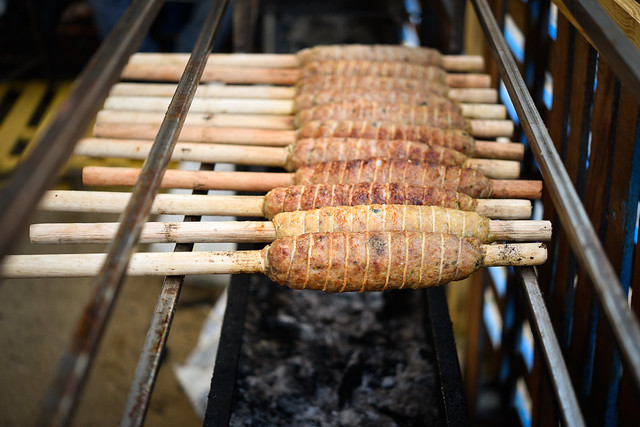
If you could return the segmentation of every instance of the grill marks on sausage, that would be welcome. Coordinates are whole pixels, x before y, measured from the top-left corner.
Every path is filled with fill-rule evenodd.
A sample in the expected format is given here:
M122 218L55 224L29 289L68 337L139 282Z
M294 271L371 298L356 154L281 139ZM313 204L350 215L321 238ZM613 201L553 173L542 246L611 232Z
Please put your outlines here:
M350 100L330 103L299 111L295 116L295 123L298 127L311 121L318 120L339 120L378 121L410 125L427 126L445 129L455 129L468 130L468 123L456 107L434 107L426 105L416 105L401 103L391 104L365 100Z
M480 240L473 238L462 238L445 234L397 232L336 233L312 233L279 239L273 242L265 251L267 274L276 282L297 289L317 289L329 292L356 291L377 291L409 287L413 288L436 285L464 278L473 272L482 262Z
M464 130L452 129L440 129L428 126L404 125L385 122L363 121L314 120L303 125L297 131L297 139L334 137L341 138L359 138L379 140L405 140L424 143L433 146L443 146L457 151L469 156L473 156L476 141Z
M413 186L405 184L391 183L360 183L356 184L320 184L307 186L303 185L277 188L270 191L265 195L263 210L264 216L269 219L273 219L276 214L283 212L291 212L329 206L384 205L414 205L425 206L432 205L467 211L475 211L477 204L474 199L464 194L442 188Z
M379 158L338 162L328 162L305 166L301 166L295 173L294 182L299 185L328 184L343 184L365 182L379 182L400 183L418 186L431 186L444 188L463 193L475 198L488 198L492 196L491 180L487 178L481 173L474 169L452 166L440 165L424 162L393 159L380 159Z

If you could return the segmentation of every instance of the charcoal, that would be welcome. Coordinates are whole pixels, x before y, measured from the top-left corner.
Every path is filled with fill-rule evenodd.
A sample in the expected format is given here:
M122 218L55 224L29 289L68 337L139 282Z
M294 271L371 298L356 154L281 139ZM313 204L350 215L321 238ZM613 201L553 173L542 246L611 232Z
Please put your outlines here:
M440 388L434 350L426 334L422 294L416 291L330 294L314 291L296 291L280 287L265 279L259 283L252 283L246 317L230 426L257 426L270 425L341 426L364 425L389 426L431 426L444 424Z

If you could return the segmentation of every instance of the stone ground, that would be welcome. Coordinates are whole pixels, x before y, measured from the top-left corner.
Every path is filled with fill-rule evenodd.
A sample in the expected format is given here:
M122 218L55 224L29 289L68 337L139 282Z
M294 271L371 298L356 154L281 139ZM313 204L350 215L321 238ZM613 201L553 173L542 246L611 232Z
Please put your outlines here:
M70 339L80 314L90 295L90 279L39 279L35 280L5 280L0 282L0 397L0 426L32 425L44 391L49 384L60 357ZM126 280L109 323L73 422L76 426L116 426L121 418L130 385L161 286L161 279L131 278ZM172 366L183 362L196 343L203 321L219 294L221 288L201 277L197 282L190 281L183 289L167 346L168 350L162 363L145 424L155 426L202 425L202 421L197 417L174 375ZM25 236L12 253L55 251L99 251L101 247L95 246L54 248L34 247L28 243ZM57 221L50 215L39 214L32 222Z

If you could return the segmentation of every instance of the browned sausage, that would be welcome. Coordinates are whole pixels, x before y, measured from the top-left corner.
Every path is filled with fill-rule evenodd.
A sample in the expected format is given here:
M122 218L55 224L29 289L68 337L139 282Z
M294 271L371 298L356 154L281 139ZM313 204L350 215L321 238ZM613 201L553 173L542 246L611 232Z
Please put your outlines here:
M427 92L400 90L373 90L366 88L357 88L352 90L339 90L333 89L299 93L294 99L294 104L296 111L300 111L310 108L341 101L350 101L363 100L391 104L399 103L415 105L430 106L436 108L451 108L459 113L459 107L454 101L442 95L431 92Z
M442 64L442 56L437 50L428 48L386 45L373 45L355 44L353 45L344 45L316 46L302 50L297 53L297 57L301 63L316 61L337 60L363 60L381 62L407 62L425 65L431 65L440 67Z
M346 121L326 120L328 121L314 121L306 123L297 130L297 139L329 137L343 137L388 140L407 140L425 143L434 146L444 146L463 153L472 158L475 150L475 141L467 132L460 130L438 129L433 127L404 125L382 122Z
M339 162L328 162L302 166L295 172L294 182L298 185L327 184L343 184L365 182L400 183L418 186L430 186L439 187L463 193L475 198L490 198L492 194L492 181L474 169L440 165L410 160L380 159L367 159Z
M373 76L353 76L331 75L317 75L317 76L301 79L297 82L296 87L297 93L314 93L323 90L345 91L356 90L362 90L377 91L381 90L406 91L429 93L444 95L448 93L449 87L440 82L420 80Z
M264 250L266 272L273 281L297 289L313 289L331 292L356 291L380 291L391 289L413 288L438 285L465 278L482 265L482 254L479 240L475 238L462 238L449 234L406 232L376 232L354 233L337 232L333 233L312 233L283 238L275 241Z
M447 73L442 69L438 67L396 62L387 62L339 60L328 60L324 61L310 62L304 64L300 70L300 78L312 77L318 75L372 76L400 78L423 80L434 82L442 85L446 85L446 77Z
M289 146L284 168L290 171L295 170L304 165L333 161L340 161L375 158L409 159L441 164L462 166L467 159L465 155L455 150L440 146L435 146L411 141L395 140L391 141L368 139L344 138L307 138L298 141L293 145Z
M457 129L469 131L469 123L456 108L446 107L437 107L397 103L391 104L365 100L357 100L355 101L340 101L322 105L300 111L294 116L294 124L297 128L310 121L337 120L341 121L345 120L396 123L405 125L426 126L444 129Z
M463 237L475 237L484 243L492 243L496 238L490 231L490 220L476 213L433 206L399 205L376 205L368 205L325 207L306 211L284 212L277 215L272 219L278 238L300 234L320 232L359 232L408 231L453 234Z
M476 200L466 195L442 188L410 186L405 184L383 183L360 183L358 184L336 184L330 185L324 184L304 186L304 185L276 188L266 193L263 208L265 218L271 219L278 213L312 209L327 206L353 206L360 205L383 204L431 205L476 212L478 204Z

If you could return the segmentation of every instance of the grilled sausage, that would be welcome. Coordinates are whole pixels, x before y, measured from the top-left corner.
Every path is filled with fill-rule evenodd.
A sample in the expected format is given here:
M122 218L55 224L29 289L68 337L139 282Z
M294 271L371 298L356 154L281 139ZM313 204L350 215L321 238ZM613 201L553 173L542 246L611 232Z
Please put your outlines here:
M364 182L401 183L410 185L439 187L463 193L475 198L492 198L492 181L474 169L447 166L409 160L381 159L366 159L340 162L330 162L301 166L295 173L294 182L298 185L327 184L343 184Z
M377 232L351 233L338 232L334 233L312 233L277 239L263 251L267 273L272 280L295 289L315 289L330 292L357 291L380 291L391 289L413 288L438 285L465 278L482 265L482 254L479 240L475 238L462 238L448 234L405 232Z
M475 150L475 141L467 132L460 130L437 129L432 127L403 125L383 122L347 121L325 120L327 121L313 121L306 123L297 130L297 139L326 137L375 139L384 140L407 140L425 143L434 146L442 146L456 150L472 158Z
M496 238L490 232L490 220L476 213L433 206L399 205L377 205L368 205L325 207L306 211L286 212L278 214L272 219L278 238L301 234L323 232L366 232L405 231L439 233L452 234L463 237L476 237L483 243L493 242Z
M340 101L311 108L298 112L294 118L294 126L299 127L306 123L313 121L334 120L341 121L345 120L379 122L396 123L405 125L426 126L444 129L458 129L467 131L471 130L467 121L455 108L424 106L398 103L390 104L364 100L355 101Z
M455 150L440 146L432 146L411 141L394 140L390 141L367 139L345 138L309 138L300 140L295 144L288 147L288 154L283 168L290 171L295 170L306 164L313 164L331 161L340 161L375 158L409 159L447 165L462 166L467 159L465 155Z
M331 185L323 184L306 186L302 185L275 188L267 193L264 200L263 211L265 218L272 219L278 213L313 209L326 206L348 206L382 204L432 205L468 211L476 211L478 205L476 200L466 195L442 188L410 186L405 184L383 183L360 183L358 184L335 184Z
M294 104L296 111L300 111L322 105L343 101L352 101L363 100L389 104L401 103L406 104L428 106L440 108L450 108L457 112L460 110L457 104L450 99L442 95L432 92L407 91L397 90L371 90L367 88L358 88L351 90L337 90L333 89L298 93L294 99Z
M332 75L317 75L317 76L300 79L296 85L296 92L300 94L305 93L312 93L324 90L346 91L359 90L364 90L377 91L382 90L407 91L445 95L448 93L448 86L438 81L421 80L374 76L354 76Z
M325 61L309 62L303 65L300 70L300 78L306 78L318 75L368 76L374 76L400 78L412 79L429 81L442 85L446 85L446 77L447 73L439 67L418 65L416 64L393 62L356 61L346 60L329 60Z
M334 45L316 46L299 51L297 55L299 62L303 64L308 62L332 60L363 60L381 62L407 62L425 65L442 66L442 57L438 50L421 47L391 46L393 45L374 45L354 44L352 45Z

